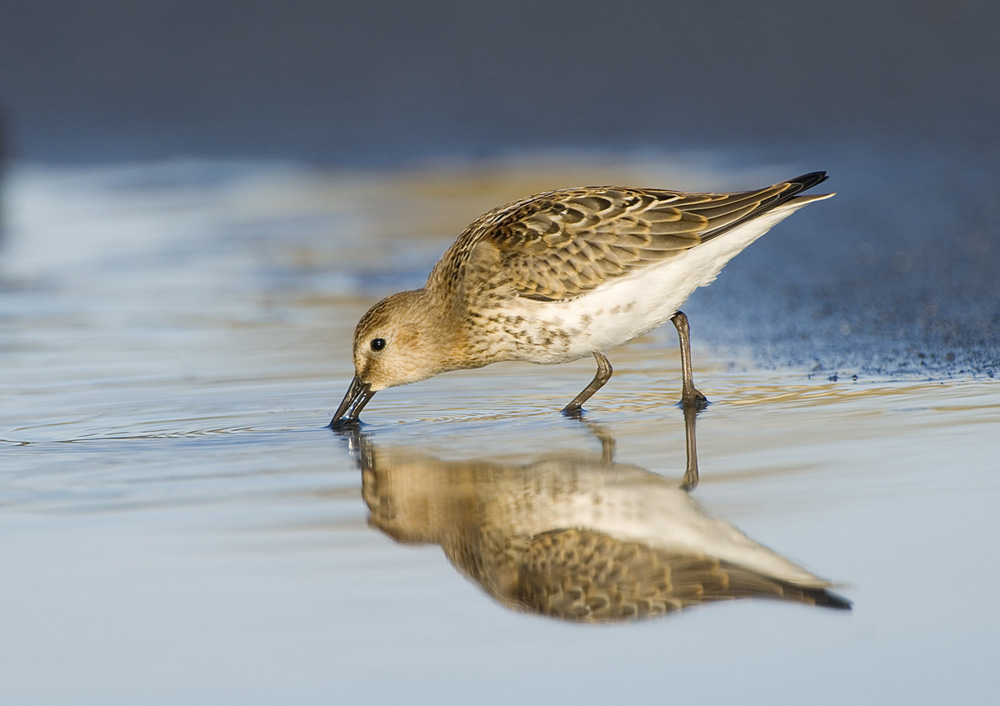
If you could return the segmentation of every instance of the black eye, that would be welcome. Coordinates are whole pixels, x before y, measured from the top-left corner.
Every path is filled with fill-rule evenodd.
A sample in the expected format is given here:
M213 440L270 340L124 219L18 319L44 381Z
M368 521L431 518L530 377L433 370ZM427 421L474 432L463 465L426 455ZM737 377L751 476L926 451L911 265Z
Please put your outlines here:
M373 351L380 351L385 348L386 344L385 339L381 338L376 338L371 341L370 346Z

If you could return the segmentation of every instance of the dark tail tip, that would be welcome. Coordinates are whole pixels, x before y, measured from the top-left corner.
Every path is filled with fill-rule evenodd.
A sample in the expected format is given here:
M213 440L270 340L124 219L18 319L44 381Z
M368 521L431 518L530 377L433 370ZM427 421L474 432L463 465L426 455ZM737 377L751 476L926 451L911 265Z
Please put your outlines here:
M827 180L829 175L824 171L818 171L805 174L788 180L789 183L794 185L795 189L794 193L799 193L815 186Z
M837 594L827 590L823 590L820 595L816 595L816 605L839 610L851 610L853 606L851 601Z

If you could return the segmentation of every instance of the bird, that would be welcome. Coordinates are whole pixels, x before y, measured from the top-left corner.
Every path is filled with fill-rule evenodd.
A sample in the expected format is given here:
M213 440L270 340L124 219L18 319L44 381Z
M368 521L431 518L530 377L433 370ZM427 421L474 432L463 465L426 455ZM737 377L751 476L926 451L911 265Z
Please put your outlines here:
M493 209L471 223L435 264L423 288L393 294L371 307L356 326L353 341L355 375L329 426L357 423L362 410L379 390L420 381L448 371L477 368L501 361L526 361L541 364L556 364L594 356L598 370L590 383L561 410L568 416L581 416L583 404L609 380L613 371L607 352L671 320L678 333L681 353L682 407L702 410L709 401L694 385L689 321L680 308L696 288L710 284L728 261L797 209L835 194L799 195L829 178L820 170L755 190L723 193L690 193L663 189L605 186L569 188L545 192Z
M555 450L524 465L483 458L447 462L417 448L384 447L358 431L344 431L355 434L354 443L362 476L362 496L369 510L369 523L402 544L439 544L452 565L502 606L515 611L580 623L613 623L660 617L703 604L743 598L762 598L849 611L852 603L832 590L834 584L759 543L722 518L711 516L687 491L661 473L614 461L611 454Z

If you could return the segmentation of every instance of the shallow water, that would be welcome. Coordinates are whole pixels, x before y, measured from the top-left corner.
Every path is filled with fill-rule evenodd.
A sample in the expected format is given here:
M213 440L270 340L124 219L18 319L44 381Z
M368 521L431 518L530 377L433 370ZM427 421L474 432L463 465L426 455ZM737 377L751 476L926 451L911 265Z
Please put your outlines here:
M742 255L691 301L696 381L714 403L696 419L700 480L689 496L679 489L687 461L674 334L662 329L614 353L615 377L590 403L584 423L556 413L593 375L591 360L553 367L505 364L379 393L368 407L361 439L323 428L350 379L349 340L356 318L380 295L420 284L433 261L467 222L492 205L545 188L598 181L725 189L781 179L783 173L697 171L688 164L499 164L392 173L323 172L276 164L182 162L80 170L18 166L6 186L7 224L0 294L0 561L0 700L4 703L324 703L354 700L463 703L652 701L721 702L974 701L996 692L996 565L1000 391L989 360L918 374L900 372L913 339L895 339L884 366L862 370L859 353L823 337L839 327L837 302L810 300L787 337L778 325L766 360L747 352L754 329L733 330L729 307L708 306L770 280L784 292L823 258L802 243L783 256L793 233L851 222L857 211L796 214L744 255L758 269L741 270ZM556 609L538 615L551 586L518 603L484 567L571 522L612 544L666 561L658 538L674 535L716 557L698 530L710 518L823 580L854 606L846 612L779 600L738 600L687 608L654 619L581 626ZM835 311L831 319L812 316L825 305Z

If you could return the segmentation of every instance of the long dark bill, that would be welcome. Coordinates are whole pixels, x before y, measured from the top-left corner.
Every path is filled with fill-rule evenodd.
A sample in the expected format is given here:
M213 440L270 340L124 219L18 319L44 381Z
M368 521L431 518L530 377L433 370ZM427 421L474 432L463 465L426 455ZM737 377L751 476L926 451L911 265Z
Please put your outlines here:
M376 393L370 389L370 384L364 383L356 376L353 380L329 425L332 428L357 421L360 413L365 406Z

